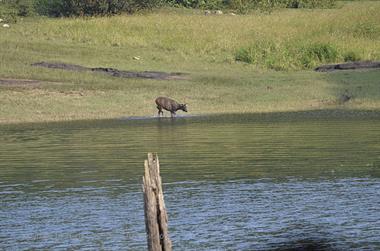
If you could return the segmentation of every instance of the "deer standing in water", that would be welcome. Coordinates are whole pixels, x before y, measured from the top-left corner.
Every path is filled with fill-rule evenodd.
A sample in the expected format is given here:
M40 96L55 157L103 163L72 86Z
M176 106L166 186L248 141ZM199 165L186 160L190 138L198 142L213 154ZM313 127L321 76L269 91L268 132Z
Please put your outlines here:
M157 105L158 113L159 117L161 113L163 116L163 112L162 109L164 109L170 112L171 113L171 117L175 117L176 113L176 111L181 110L185 112L187 112L187 105L185 104L181 104L172 99L165 97L160 97L156 98L155 102Z

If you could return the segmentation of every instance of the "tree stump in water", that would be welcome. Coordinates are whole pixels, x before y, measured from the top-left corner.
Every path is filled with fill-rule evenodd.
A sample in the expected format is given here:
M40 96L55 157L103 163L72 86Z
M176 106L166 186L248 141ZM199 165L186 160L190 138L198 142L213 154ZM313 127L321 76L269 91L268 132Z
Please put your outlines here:
M145 172L143 178L144 206L148 248L149 251L171 251L172 247L168 232L168 219L164 201L162 186L159 167L159 162L157 154L148 153L148 160L145 160L144 164L145 168Z

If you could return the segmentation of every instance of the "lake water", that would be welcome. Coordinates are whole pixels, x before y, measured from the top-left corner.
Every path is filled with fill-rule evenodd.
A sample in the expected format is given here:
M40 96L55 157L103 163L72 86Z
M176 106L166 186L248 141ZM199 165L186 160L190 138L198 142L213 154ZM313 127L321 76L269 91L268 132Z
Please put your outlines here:
M139 119L0 126L0 250L146 250L146 241L141 180L147 152L158 152L169 220L169 228L174 250L285 250L296 247L318 247L322 250L380 250L380 116L375 113L316 112L266 115L235 115L165 119Z

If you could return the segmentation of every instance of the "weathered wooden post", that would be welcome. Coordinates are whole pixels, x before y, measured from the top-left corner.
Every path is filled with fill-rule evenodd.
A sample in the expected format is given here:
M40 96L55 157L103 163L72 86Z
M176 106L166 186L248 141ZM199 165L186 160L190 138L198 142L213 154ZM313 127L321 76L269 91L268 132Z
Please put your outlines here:
M145 220L147 236L148 250L151 251L171 251L172 247L168 232L168 219L164 201L162 186L159 167L159 162L157 154L148 153L148 159L144 161L145 171L143 178L144 205L145 213Z

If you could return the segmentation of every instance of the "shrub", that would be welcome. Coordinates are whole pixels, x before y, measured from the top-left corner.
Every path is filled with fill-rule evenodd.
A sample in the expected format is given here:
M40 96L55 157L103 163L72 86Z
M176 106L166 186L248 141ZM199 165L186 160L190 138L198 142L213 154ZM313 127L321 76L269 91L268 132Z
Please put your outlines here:
M224 8L236 10L240 13L247 13L249 9L259 9L265 11L270 11L275 8L280 8L284 7L289 8L330 8L336 5L335 4L336 0L168 0L164 1L165 3L175 7L181 6L189 8L197 8L218 9L222 9Z
M0 6L0 18L2 18L5 22L10 23L15 23L17 20L17 13L16 9L15 9L9 5L5 3L4 5Z
M246 48L241 48L236 52L235 59L238 61L240 61L252 64L260 64L264 62L274 54L276 53L276 49L273 43L271 42L265 41L261 41L263 42L257 42L253 44L253 45Z
M356 61L360 61L361 59L360 55L359 55L356 53L352 51L348 51L350 52L346 52L343 56L344 61L347 62L352 61L350 62Z
M281 45L276 45L275 43L268 41L260 41L250 46L245 48L241 48L236 52L235 57L235 61L240 61L251 64L255 64L255 65L270 69L279 70L285 70L290 68L289 63L290 58L287 55L285 48L281 48Z
M63 1L59 0L36 0L36 2L35 7L38 14L43 15L56 17L61 16L65 16Z
M161 0L36 0L35 7L39 14L57 17L62 16L87 16L104 15L108 15L117 14L123 12L127 12L131 13L143 9L152 8L158 6L161 2Z
M194 8L213 9L220 9L224 7L226 5L224 0L164 0L164 3L170 5L170 6L179 7Z
M336 1L334 0L285 0L284 3L284 5L288 8L331 8L335 6L336 5Z
M234 10L241 14L245 14L248 13L249 9L251 9L253 8L253 4L252 1L248 0L227 0L225 2L228 7L229 8Z
M11 2L16 11L18 16L31 16L35 14L34 9L34 0L16 0Z
M2 4L14 10L16 16L28 16L32 15L36 12L42 15L55 16L53 17L63 16L108 15L117 14L123 12L127 12L131 13L143 9L150 9L158 6L164 4L178 7L179 6L190 8L217 9L233 9L240 13L246 13L251 9L259 9L265 11L270 11L274 8L284 7L291 8L324 8L334 6L335 0L0 0ZM366 30L367 33L372 31Z
M0 0L1 4L0 9L0 17L6 21L6 22L15 23L17 20L17 16L30 16L35 14L34 9L34 0Z
M318 63L325 63L334 62L338 57L338 52L336 48L334 46L327 43L314 43L301 47L300 56L300 61L302 65L306 68L310 68L314 66Z
M253 63L256 61L255 58L254 52L252 51L250 47L246 48L242 48L238 49L235 55L235 60L238 61L239 61L252 64Z
M235 54L235 60L257 65L269 69L279 70L302 69L309 69L315 67L317 64L333 62L337 60L339 55L338 51L334 46L327 43L300 44L299 42L290 41L285 43L276 44L268 41L264 41L262 42L257 42L253 45L238 49Z
M316 8L330 8L335 7L336 3L336 0L240 0L245 6L249 6L249 8L258 9L266 11L270 11L275 8L311 8L309 9ZM238 0L229 0L232 1L240 1ZM233 7L233 5L229 7Z

